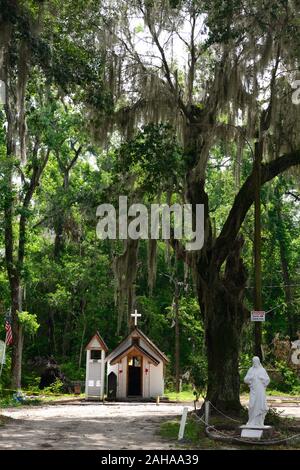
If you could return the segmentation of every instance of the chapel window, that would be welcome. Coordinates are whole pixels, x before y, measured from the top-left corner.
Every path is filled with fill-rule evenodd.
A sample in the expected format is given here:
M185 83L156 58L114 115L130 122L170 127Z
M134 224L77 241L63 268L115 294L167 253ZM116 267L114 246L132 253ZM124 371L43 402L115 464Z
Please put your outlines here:
M101 358L101 350L91 350L91 359L94 360L100 360Z

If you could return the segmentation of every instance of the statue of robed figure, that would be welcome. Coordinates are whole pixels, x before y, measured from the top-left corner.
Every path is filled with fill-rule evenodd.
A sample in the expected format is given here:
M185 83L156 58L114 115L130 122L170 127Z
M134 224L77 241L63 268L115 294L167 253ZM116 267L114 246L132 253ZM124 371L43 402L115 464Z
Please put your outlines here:
M270 381L270 379L266 371L261 364L259 357L254 356L252 362L252 367L248 371L244 379L244 382L249 385L250 389L249 414L249 419L246 426L260 427L264 427L264 421L268 408L266 400L266 388Z

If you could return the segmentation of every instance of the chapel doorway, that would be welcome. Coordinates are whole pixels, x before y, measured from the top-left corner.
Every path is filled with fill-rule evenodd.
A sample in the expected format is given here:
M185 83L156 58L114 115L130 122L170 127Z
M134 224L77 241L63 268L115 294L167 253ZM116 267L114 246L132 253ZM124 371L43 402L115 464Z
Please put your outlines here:
M111 372L108 376L108 386L107 395L109 399L116 399L117 391L117 377L115 373L113 372Z
M128 379L127 396L138 396L142 395L142 356L132 356L128 358Z

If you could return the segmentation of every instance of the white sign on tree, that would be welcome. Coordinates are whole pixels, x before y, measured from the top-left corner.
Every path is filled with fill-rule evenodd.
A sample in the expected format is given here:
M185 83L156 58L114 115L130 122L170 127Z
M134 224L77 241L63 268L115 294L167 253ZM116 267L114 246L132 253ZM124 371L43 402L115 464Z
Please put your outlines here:
M265 321L265 311L251 311L251 321L257 322L261 321L259 322Z

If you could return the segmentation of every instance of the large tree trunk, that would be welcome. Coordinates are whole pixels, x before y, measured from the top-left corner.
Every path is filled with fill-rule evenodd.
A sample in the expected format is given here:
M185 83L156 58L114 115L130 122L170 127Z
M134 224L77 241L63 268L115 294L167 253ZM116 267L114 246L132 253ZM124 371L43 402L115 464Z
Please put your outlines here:
M245 319L249 313L243 304L243 295L247 277L241 257L242 240L238 236L239 230L244 219L254 200L254 178L252 173L245 182L236 197L228 217L218 238L214 240L211 231L208 207L208 200L202 185L188 178L188 200L193 203L203 203L205 207L205 239L202 251L194 253L189 257L198 294L199 304L204 317L208 363L208 382L207 397L217 408L225 410L236 409L240 406L239 399L239 376L238 369L239 339ZM290 167L300 163L300 152L292 152L262 166L262 185ZM224 260L226 264L224 276L220 274Z
M11 382L13 390L17 390L21 389L21 380L22 364L23 342L23 334L22 327L17 319L17 315L13 312L12 319L13 317L12 326L14 341L12 351L12 358L11 369L12 375Z
M192 170L187 174L187 200L193 204L204 204L205 211L204 220L204 245L200 251L184 254L177 244L177 254L187 261L192 269L195 284L197 288L199 303L205 322L206 343L208 358L208 388L207 397L216 407L226 410L239 408L238 356L239 346L239 338L244 320L249 313L243 304L243 295L247 277L240 255L242 245L238 234L247 213L254 201L254 176L253 171L248 177L237 194L228 216L217 239L213 237L209 215L208 198L205 192L200 168L199 174ZM262 173L261 184L268 182L288 168L300 164L300 151L295 151L262 165ZM193 162L194 150L186 153ZM221 277L222 266L226 262L225 275Z
M192 204L195 211L195 204L204 204L204 244L201 251L192 253L191 258L192 271L197 290L200 308L204 319L206 349L208 365L208 380L206 397L217 409L227 412L237 411L241 410L240 395L239 356L241 333L245 318L245 309L243 303L243 295L247 277L241 257L241 250L244 242L242 237L237 236L234 242L228 250L224 273L220 275L222 264L218 260L218 251L214 249L214 241L209 214L209 203L205 188L204 179L201 179L201 168L196 178L193 169L187 176L187 199ZM193 149L199 148L199 135L194 135L194 129L189 134L189 138L194 142ZM210 146L202 141L203 166L206 165L205 148ZM190 156L194 153L190 150Z
M227 258L224 274L220 274L214 258L200 257L197 265L196 280L200 307L204 317L206 346L208 365L208 382L206 399L210 401L215 407L224 412L237 411L241 410L240 396L239 355L242 329L248 313L243 304L244 290L247 278L247 274L241 256L241 250L244 242L242 237L238 237L234 243Z
M4 219L5 231L5 243L6 263L8 276L10 287L11 304L12 324L13 341L11 370L12 376L12 388L17 389L21 388L21 374L22 358L23 338L22 329L18 317L18 311L21 311L21 295L20 272L20 267L17 267L14 258L14 246L13 223L13 207L12 184L12 171L10 170L7 175L7 185L5 195ZM10 142L8 142L8 156L12 156Z
M240 390L239 361L240 339L243 325L242 318L238 305L234 305L228 298L228 292L221 283L216 289L207 291L205 305L206 312L205 319L205 327L206 345L208 365L208 383L206 399L212 402L215 407L223 411L227 411L240 410Z
M6 265L10 288L12 323L13 342L12 351L11 376L11 384L13 389L19 389L21 385L22 350L23 344L23 336L21 326L18 319L18 311L20 311L21 292L20 273L20 265L17 264L14 256L15 240L13 226L14 209L13 180L13 167L11 162L16 153L16 143L14 133L16 123L14 113L11 108L7 95L5 108L7 120L7 136L6 140L7 156L7 160L8 164L4 180L6 184L4 195L4 218L5 240L5 253ZM6 76L6 90L8 96L8 81Z
M22 355L23 349L23 334L22 327L19 321L18 317L18 313L22 310L21 300L22 293L20 284L17 279L12 279L10 285L11 283L11 298L12 306L11 310L12 318L12 330L13 338L12 351L11 374L11 384L13 389L17 390L21 388Z

